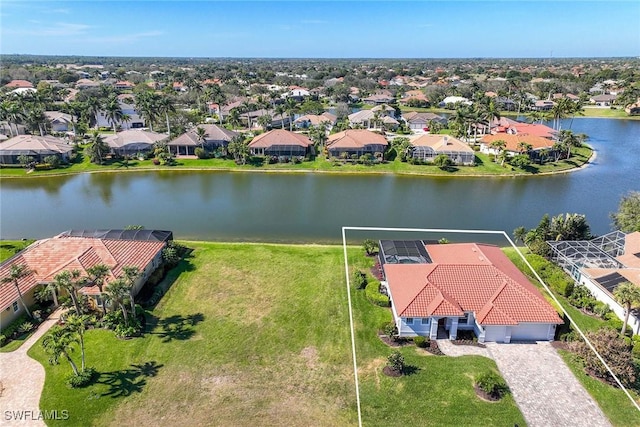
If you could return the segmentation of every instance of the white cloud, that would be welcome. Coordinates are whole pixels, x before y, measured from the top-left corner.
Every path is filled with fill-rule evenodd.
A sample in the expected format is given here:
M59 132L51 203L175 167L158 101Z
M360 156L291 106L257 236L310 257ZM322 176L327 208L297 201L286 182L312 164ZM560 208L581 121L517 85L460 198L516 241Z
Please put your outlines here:
M70 36L86 34L91 27L91 25L61 22L58 22L51 25L45 25L37 27L27 28L15 30L15 29L6 28L5 31L7 34L11 34L35 36ZM31 24L39 25L40 21L28 20Z

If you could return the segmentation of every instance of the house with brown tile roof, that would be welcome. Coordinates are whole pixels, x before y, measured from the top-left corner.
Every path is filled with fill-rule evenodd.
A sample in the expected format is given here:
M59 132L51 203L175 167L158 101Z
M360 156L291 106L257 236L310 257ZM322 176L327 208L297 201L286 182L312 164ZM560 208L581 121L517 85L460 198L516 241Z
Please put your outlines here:
M426 112L417 112L413 111L411 112L407 112L402 114L402 118L410 129L416 131L423 131L428 128L430 121L434 121L442 124L446 124L447 119L434 113Z
M19 164L18 157L22 155L33 157L36 162L44 162L45 157L53 155L57 157L62 161L68 161L73 151L73 146L62 139L47 135L43 136L35 135L19 135L0 143L0 164Z
M552 150L555 141L539 136L526 134L516 134L499 133L494 135L486 135L481 138L480 151L486 154L491 154L498 155L499 151L491 147L492 142L500 140L504 141L506 144L505 150L511 155L519 154L521 150L520 145L521 142L531 145L531 152L538 152L543 149Z
M576 280L576 284L585 286L596 299L607 304L622 321L625 315L625 309L614 297L615 289L624 282L629 282L640 287L640 232L626 233L615 231L587 241L552 241L546 242L551 248L551 259L560 266ZM637 308L631 310L628 323L634 334L640 334L640 312Z
M199 147L203 145L206 150L214 150L220 147L226 147L232 139L240 134L214 124L209 124L203 125L201 124L168 142L168 146L172 154L177 155L195 155L195 148ZM197 134L197 128L201 128L205 130L205 137L204 142L199 141Z
M456 165L473 165L475 162L475 153L469 145L450 135L432 134L424 134L420 136L414 137L410 140L412 148L411 156L425 162L432 162L439 154L444 154Z
M342 157L346 154L350 157L354 155L358 157L368 153L372 154L379 153L384 153L388 145L388 141L383 135L363 129L349 129L329 136L326 146L330 156L338 158Z
M26 80L22 80L16 79L18 80L13 80L6 84L4 87L9 89L26 88L34 88L34 85L30 82Z
M294 120L294 123L298 129L299 128L306 129L312 126L318 126L322 123L326 123L328 125L326 130L330 130L335 124L337 120L336 116L327 112L325 112L320 115L308 114L301 116Z
M32 272L18 281L18 286L27 306L34 304L34 294L37 287L53 282L55 276L63 271L79 270L82 277L89 277L87 270L98 264L105 264L110 268L106 279L107 283L121 276L125 266L133 266L138 268L141 274L134 286L134 296L138 293L150 275L162 263L162 250L173 237L171 232L152 230L104 230L100 232L89 232L69 231L48 239L38 240L16 255L0 264L0 279L9 277L12 265L24 265ZM19 300L18 292L13 284L5 284L0 287L0 323L3 327L22 314L24 310ZM79 291L91 297L99 304L101 293L96 285L90 282Z
M250 152L254 155L263 156L292 157L303 157L311 153L313 146L312 141L304 135L282 129L274 129L257 136L249 143Z
M431 244L420 241L397 241L385 240L380 242L380 260L384 275L383 286L390 298L394 321L400 337L427 336L433 339L437 338L438 332L447 334L450 339L455 339L459 330L473 331L481 342L509 342L518 340L537 341L549 341L554 339L556 326L563 323L554 308L549 304L538 290L498 247L481 243Z

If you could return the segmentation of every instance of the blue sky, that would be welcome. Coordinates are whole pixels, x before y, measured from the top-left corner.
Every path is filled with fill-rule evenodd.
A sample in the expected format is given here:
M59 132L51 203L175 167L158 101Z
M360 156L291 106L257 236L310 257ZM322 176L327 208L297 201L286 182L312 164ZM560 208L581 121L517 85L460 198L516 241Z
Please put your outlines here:
M0 6L0 53L121 56L240 57L308 57L333 58L370 57L394 58L551 57L640 56L640 2L636 0L622 1L545 1L525 2L517 0L489 1L359 1L353 2L331 1L231 1L83 1L69 2L47 1L1 1Z

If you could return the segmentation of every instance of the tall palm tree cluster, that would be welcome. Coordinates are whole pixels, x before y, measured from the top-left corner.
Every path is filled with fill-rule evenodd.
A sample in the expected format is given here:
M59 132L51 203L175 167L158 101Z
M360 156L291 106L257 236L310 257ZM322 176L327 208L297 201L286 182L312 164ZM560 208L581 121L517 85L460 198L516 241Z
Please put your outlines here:
M473 141L476 141L478 137L478 132L480 129L482 134L486 133L490 129L491 123L494 119L500 119L500 106L491 98L483 95L478 97L472 105L466 105L462 104L457 107L451 119L451 125L455 131L455 136L462 138L470 138L473 134Z
M39 134L43 137L48 131L50 124L45 115L46 109L51 106L52 100L44 97L37 93L27 93L23 95L14 95L5 97L0 103L0 121L6 129L8 125L8 128L10 136L15 136L19 134L18 125L24 125L30 132Z

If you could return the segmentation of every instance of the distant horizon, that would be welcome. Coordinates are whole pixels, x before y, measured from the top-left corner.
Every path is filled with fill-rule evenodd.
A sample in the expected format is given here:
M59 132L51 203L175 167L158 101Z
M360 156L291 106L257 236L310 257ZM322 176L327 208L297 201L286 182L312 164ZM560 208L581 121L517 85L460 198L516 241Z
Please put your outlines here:
M40 57L47 57L51 58L60 57L83 58L113 58L136 59L191 59L198 60L202 59L223 60L240 60L244 59L261 60L418 60L514 60L578 60L588 59L599 60L640 59L640 56L598 56L536 57L292 57L283 57L231 56L162 56L158 55L150 56L97 55L52 54L15 53L0 53L0 57L11 56Z
M640 56L640 1L577 1L555 0L525 1L508 0L496 1L265 1L109 1L3 0L0 4L0 53L65 56L161 58L370 59L377 58L386 59L541 58L632 58ZM615 25L606 22L608 16L615 16Z

